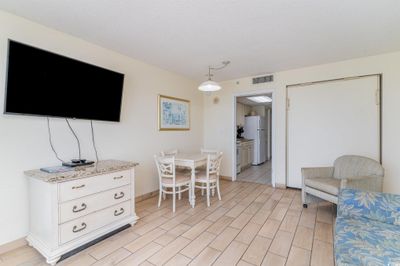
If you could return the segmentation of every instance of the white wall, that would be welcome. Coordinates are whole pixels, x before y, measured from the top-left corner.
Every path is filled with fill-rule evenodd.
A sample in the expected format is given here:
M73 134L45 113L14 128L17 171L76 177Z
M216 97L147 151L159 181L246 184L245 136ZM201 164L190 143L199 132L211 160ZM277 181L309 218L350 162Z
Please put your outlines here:
M97 65L125 73L125 79L121 123L96 122L94 123L100 159L113 158L138 162L136 186L137 196L157 189L158 184L152 155L164 148L176 148L184 150L197 150L203 145L203 95L196 89L198 83L178 75L138 61L71 36L6 13L0 12L0 110L3 110L7 55L7 39L9 38ZM37 117L6 115L0 114L0 245L25 236L28 229L28 196L26 179L23 174L24 170L60 164L53 155L49 146L45 118ZM191 100L191 130L178 132L159 132L157 128L157 94L163 94ZM54 139L55 147L62 158L69 159L77 156L76 144L62 119L53 119ZM94 159L90 138L90 126L88 122L79 120L71 122L81 140L83 151L83 158Z
M383 165L387 171L384 182L384 190L389 192L400 193L400 166L399 162L400 156L400 123L398 117L400 113L400 52L374 56L310 67L274 73L274 82L256 85L251 85L251 77L228 81L222 83L222 90L210 96L204 96L204 115L205 119L204 132L204 138L205 146L220 148L225 154L222 169L222 175L232 176L232 141L234 132L232 128L233 120L233 95L238 93L251 92L261 89L273 89L276 111L273 115L275 122L274 132L275 136L274 147L274 160L273 171L275 175L277 184L285 184L285 115L286 85L314 81L359 75L383 73L383 115L382 119L383 131ZM213 104L212 99L217 96L220 100L218 104Z

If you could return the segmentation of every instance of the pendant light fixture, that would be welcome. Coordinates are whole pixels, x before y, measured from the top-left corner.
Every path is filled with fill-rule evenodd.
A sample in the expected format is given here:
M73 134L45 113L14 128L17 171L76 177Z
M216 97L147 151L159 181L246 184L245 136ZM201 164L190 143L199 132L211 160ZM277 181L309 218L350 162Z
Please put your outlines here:
M208 92L219 91L222 87L216 82L211 80L213 75L211 72L211 70L219 70L225 68L229 63L230 65L230 61L223 61L222 64L222 66L216 67L209 66L208 72L207 77L208 75L208 80L200 84L201 85L197 88L201 91Z

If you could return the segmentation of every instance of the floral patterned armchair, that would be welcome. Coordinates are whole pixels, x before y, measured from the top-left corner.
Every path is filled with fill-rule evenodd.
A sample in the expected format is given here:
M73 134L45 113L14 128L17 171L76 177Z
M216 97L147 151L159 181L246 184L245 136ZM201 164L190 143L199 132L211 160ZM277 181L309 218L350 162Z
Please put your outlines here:
M400 195L375 192L370 192L352 189L342 189L339 194L338 213L335 229L335 256L336 266L353 265L400 265Z

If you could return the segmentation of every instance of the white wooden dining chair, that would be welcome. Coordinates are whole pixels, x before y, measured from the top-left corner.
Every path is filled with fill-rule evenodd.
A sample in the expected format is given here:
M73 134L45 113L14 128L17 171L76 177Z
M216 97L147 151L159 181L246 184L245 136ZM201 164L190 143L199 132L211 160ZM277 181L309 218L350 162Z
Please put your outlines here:
M214 156L218 155L219 151L218 150L210 149L201 148L201 150L200 148L201 154L206 155L210 154L211 155L216 155Z
M221 200L220 188L219 183L220 171L220 167L222 159L222 152L220 152L216 155L207 154L207 165L205 170L200 171L196 174L195 183L196 183L195 188L199 188L203 191L206 190L207 202L207 206L210 207L210 198L211 190L217 189L218 199Z
M173 212L175 212L176 206L176 194L178 194L181 200L181 193L187 191L188 191L189 195L189 201L190 199L191 179L189 175L175 171L175 157L160 157L156 155L154 157L157 166L159 178L159 196L158 207L161 207L161 201L163 196L165 200L165 194L172 194L173 202Z
M179 151L177 150L179 149L171 149L173 150L168 150L164 151L164 150L160 152L161 156L173 156L177 155Z

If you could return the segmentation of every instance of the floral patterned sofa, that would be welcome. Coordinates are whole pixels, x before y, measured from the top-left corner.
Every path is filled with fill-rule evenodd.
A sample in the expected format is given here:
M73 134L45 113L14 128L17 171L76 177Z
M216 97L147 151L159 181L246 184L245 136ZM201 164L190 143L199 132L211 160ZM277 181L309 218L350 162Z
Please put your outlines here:
M381 265L400 266L400 195L375 192L370 192L352 189L342 189L339 194L338 211L338 215L336 220L334 249L335 255L336 266L351 265Z

